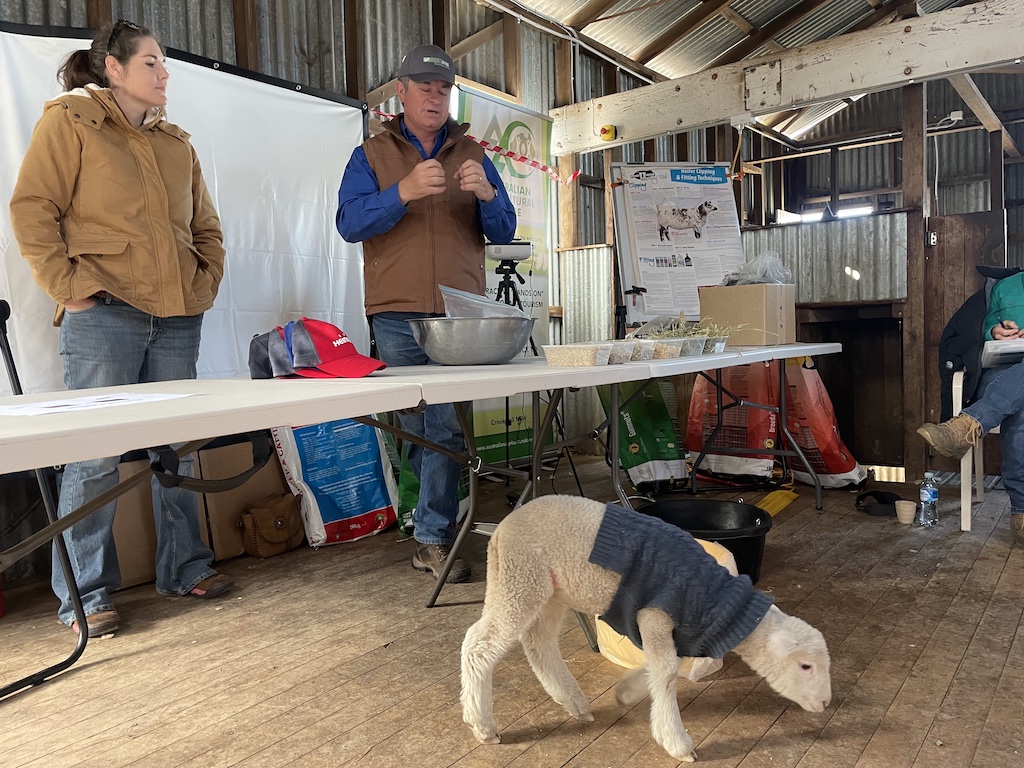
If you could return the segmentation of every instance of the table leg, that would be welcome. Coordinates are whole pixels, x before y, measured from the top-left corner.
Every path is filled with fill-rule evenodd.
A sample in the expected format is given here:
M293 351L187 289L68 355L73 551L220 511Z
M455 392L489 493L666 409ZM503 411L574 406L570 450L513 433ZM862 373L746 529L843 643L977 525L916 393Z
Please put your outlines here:
M152 470L148 466L62 518L57 518L56 505L40 469L35 471L49 522L47 526L20 543L0 553L0 571L4 570L34 550L50 541L55 540L60 564L71 593L71 599L79 630L76 648L68 658L61 662L0 688L0 699L25 688L36 686L73 665L83 653L89 638L87 621L62 533L73 525L120 496L152 475ZM188 442L177 450L179 457L198 450L207 444L209 440Z

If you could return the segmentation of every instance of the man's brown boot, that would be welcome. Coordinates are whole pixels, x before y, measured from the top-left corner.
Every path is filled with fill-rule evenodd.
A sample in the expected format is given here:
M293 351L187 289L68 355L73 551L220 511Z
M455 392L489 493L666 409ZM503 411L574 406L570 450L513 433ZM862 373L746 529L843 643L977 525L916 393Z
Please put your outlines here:
M452 550L450 545L424 544L417 542L416 549L412 559L412 564L415 569L424 572L431 572L435 578L439 576ZM456 558L446 579L446 583L459 583L469 581L471 574L470 567L460 558Z
M948 421L938 424L926 423L917 429L917 433L921 435L936 451L945 456L955 458L961 458L969 448L977 447L983 435L982 427L978 421L964 412Z

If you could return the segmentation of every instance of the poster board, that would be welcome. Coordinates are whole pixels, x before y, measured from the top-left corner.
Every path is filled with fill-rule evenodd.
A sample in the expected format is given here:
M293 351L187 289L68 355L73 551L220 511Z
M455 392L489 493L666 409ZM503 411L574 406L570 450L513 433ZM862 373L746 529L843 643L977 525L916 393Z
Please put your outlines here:
M225 274L213 307L205 314L198 366L199 378L248 378L248 346L252 336L306 315L340 326L362 353L369 353L369 332L363 306L362 248L345 242L335 229L338 187L350 154L363 141L364 115L360 104L255 75L221 63L168 48L168 119L189 132L222 225L226 251ZM46 101L60 94L55 72L69 52L89 46L85 31L29 28L0 23L0 297L9 301L13 312L8 328L20 381L26 393L64 390L58 330L52 326L55 304L37 285L13 237L7 206L35 124ZM5 376L0 376L0 395L12 392Z
M612 163L614 225L621 284L624 292L642 288L643 292L623 295L628 325L642 323L659 316L684 314L687 320L699 320L698 286L719 285L726 274L738 271L745 262L733 189L726 163L620 164Z

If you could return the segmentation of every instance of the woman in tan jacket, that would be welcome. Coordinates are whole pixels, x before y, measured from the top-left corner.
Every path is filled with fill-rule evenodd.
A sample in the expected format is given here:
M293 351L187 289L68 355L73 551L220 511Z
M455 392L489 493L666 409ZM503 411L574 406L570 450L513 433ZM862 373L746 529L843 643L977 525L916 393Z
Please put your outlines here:
M15 236L39 286L56 302L65 385L73 389L195 378L203 315L212 305L225 267L221 227L188 135L165 119L167 72L162 48L148 30L125 20L101 29L88 50L73 52L57 74L66 92L46 104L25 156L9 209ZM233 581L211 569L213 554L200 538L195 494L152 482L157 536L156 588L161 594L215 597L231 589ZM65 537L92 636L115 630L121 622L109 595L121 581L112 534L113 502L70 528ZM119 456L66 465L60 490L59 513L62 517L117 484ZM61 601L58 617L78 632L64 575L54 556L52 587ZM191 458L182 460L181 473L191 472Z

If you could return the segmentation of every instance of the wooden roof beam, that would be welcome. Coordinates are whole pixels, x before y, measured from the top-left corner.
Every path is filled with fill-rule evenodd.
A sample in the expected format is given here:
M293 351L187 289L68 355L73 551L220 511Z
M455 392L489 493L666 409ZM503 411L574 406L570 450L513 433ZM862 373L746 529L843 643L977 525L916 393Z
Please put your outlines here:
M947 79L968 107L990 133L998 131L1002 133L1002 145L1004 153L1012 157L1020 157L1021 154L1002 122L985 98L969 74L958 74Z
M739 61L777 35L793 26L806 16L825 4L830 0L802 0L794 6L774 19L762 29L725 53L709 65L712 68Z
M571 27L579 30L601 17L604 13L618 2L618 0L589 0L574 13L563 22L565 26Z
M704 0L696 6L647 44L631 54L630 58L645 64L649 63L654 58L665 51L722 9L729 6L731 0Z
M501 36L503 29L504 20L499 20L458 42L451 46L449 53L454 61L464 57L484 44Z
M1024 4L1017 0L990 0L967 7L955 7L921 18L852 33L748 61L737 62L682 77L553 109L552 151L557 155L588 151L735 121L743 125L756 116L903 86L908 83L947 78L952 75L1006 65L1020 58L1020 30L1024 28ZM607 124L617 126L616 140L604 142L593 127Z

